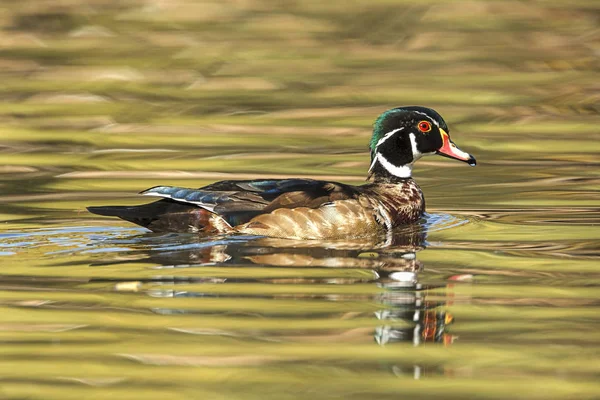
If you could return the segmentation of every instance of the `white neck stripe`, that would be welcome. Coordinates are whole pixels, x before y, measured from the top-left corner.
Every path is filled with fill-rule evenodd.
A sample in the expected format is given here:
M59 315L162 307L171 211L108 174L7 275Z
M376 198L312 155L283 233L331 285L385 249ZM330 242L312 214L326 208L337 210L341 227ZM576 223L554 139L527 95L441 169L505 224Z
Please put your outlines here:
M384 135L377 143L375 147L375 149L376 149L388 139L397 132L402 130L405 128L403 127L396 129L389 132Z
M412 175L412 164L408 164L399 166L396 166L389 162L381 153L377 153L376 157L373 164L378 160L383 167L391 174L397 177L402 178L410 178Z

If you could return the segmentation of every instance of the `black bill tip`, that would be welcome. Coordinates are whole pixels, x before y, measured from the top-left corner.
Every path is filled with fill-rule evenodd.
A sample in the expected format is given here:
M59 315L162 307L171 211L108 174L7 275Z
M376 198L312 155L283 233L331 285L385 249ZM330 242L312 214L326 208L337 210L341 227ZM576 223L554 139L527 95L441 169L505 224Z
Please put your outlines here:
M473 167L477 165L476 161L475 156L474 158L471 154L470 157L467 161L468 164Z

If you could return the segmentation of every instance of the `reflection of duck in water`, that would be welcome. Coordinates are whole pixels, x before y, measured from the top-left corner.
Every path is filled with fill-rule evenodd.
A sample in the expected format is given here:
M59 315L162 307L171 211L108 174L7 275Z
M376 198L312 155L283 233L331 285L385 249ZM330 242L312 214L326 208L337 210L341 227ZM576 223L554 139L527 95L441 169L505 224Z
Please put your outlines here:
M392 109L385 112L376 120L370 145L371 155L369 177L373 176L373 182L360 186L353 186L335 182L305 179L222 181L197 189L160 186L143 191L143 195L163 197L161 201L139 206L89 207L90 211L99 215L116 216L135 223L156 232L167 231L200 233L206 235L233 233L296 239L342 239L367 237L390 233L396 227L417 221L424 214L425 204L421 189L411 177L412 166L422 155L439 154L475 165L475 158L457 148L449 138L447 125L438 113L428 108L411 106Z
M371 249L348 243L334 247L321 247L306 241L294 241L268 238L193 249L179 249L168 252L162 250L149 252L151 261L160 263L170 268L191 268L212 265L239 267L246 266L277 267L270 273L266 267L258 277L245 275L220 278L217 273L209 278L184 278L180 270L172 288L166 290L158 288L152 291L152 296L187 298L225 298L242 295L228 290L215 290L211 285L261 284L274 285L299 285L305 289L301 291L269 291L258 294L262 300L314 300L318 299L336 302L380 303L382 307L378 312L351 311L344 314L332 314L314 318L350 319L375 316L381 323L374 331L372 326L348 329L324 329L309 334L311 342L325 341L365 342L374 340L381 345L397 342L410 342L415 345L434 342L450 345L454 337L445 330L452 321L451 315L442 309L445 303L438 290L435 301L428 298L431 287L418 283L418 276L424 265L415 257L424 247L425 231L397 236L395 245ZM325 273L321 277L317 271L307 275L293 273L294 267L306 272L306 267L317 268L329 267L334 271L350 268L374 272L370 274ZM374 284L383 290L376 292L365 291L351 292L339 291L338 285L362 285L368 283ZM304 338L305 333L285 330L286 332L261 332L261 336L277 335L278 339L291 338L296 341L309 340ZM195 290L177 290L178 284L196 283ZM166 314L190 312L183 310L164 308L155 311ZM201 288L206 283L210 284L206 291ZM277 311L267 308L267 314ZM331 290L322 290L326 284ZM312 293L312 287L320 288ZM280 276L283 270L288 271Z
M444 301L432 301L427 299L428 291L431 287L424 286L417 281L417 274L407 271L393 273L380 285L390 290L382 295L382 302L387 308L376 313L377 317L385 324L377 328L375 334L375 340L380 344L409 341L416 345L429 342L436 342L448 345L453 342L454 337L446 332L446 327L454 321L452 315L440 308L446 305Z
M395 231L391 238L385 238L385 243L367 240L343 241L310 241L269 238L246 238L240 236L214 240L188 235L141 235L145 250L136 254L146 256L146 260L136 259L131 262L149 261L156 264L158 277L143 285L148 294L154 297L224 300L245 298L262 302L250 311L245 307L241 310L227 306L227 313L275 319L282 301L300 301L291 315L316 321L363 319L370 322L377 317L377 327L371 322L364 324L358 323L350 328L320 328L316 325L308 330L290 328L261 330L258 322L251 334L265 340L290 340L295 341L369 343L390 344L396 342L409 342L415 344L434 342L450 343L452 338L445 329L452 318L441 309L445 302L438 289L433 301L429 296L429 287L417 282L424 265L416 257L425 248L428 225L419 223ZM200 301L191 308L170 307L168 302L152 310L161 314L215 313L212 309L205 310ZM303 301L320 302L319 311L308 316ZM249 334L234 329L225 333L233 335ZM365 304L374 305L378 308L368 308Z
M384 275L389 272L410 270L414 271L420 269L420 262L415 259L415 253L425 248L427 228L424 224L415 224L395 231L386 238L371 238L348 240L312 241L271 238L247 238L243 241L241 236L236 240L207 240L200 238L188 242L184 245L165 246L164 239L159 237L155 238L160 247L154 251L150 245L145 252L151 262L170 266L175 265L180 267L208 265L254 265L284 267L322 267L374 269L378 275Z

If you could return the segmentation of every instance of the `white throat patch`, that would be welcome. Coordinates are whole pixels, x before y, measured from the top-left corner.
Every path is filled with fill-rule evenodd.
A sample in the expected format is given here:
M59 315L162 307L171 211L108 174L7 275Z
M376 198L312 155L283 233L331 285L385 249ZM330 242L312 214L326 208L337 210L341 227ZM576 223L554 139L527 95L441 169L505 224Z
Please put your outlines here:
M375 158L370 169L372 169L376 161L379 161L383 168L387 170L391 174L397 177L402 178L410 178L412 175L412 169L413 163L397 166L389 162L384 156L379 153L377 153Z

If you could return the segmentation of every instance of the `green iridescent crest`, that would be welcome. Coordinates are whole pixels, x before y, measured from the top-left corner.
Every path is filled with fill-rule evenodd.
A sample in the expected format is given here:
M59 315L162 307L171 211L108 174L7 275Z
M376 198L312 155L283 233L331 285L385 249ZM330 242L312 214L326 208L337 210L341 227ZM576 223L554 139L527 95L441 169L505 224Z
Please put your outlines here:
M377 144L380 139L387 133L384 128L384 123L390 115L397 114L404 112L405 110L401 108L395 108L386 111L379 116L374 123L373 134L370 143L370 147L371 153L374 153Z

